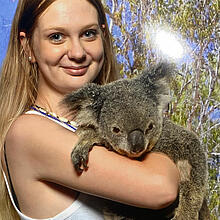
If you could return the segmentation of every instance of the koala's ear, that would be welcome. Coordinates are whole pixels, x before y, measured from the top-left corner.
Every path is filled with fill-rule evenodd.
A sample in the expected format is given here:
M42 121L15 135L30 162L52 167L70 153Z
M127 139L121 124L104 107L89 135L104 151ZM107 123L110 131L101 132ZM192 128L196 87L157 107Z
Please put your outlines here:
M155 84L156 96L157 96L159 105L158 106L158 111L162 113L164 109L168 108L168 104L171 100L170 89L170 82L172 78L175 68L174 64L166 63L160 63L155 67L155 71L150 75L151 79Z
M173 74L175 70L175 65L170 63L159 63L158 65L154 66L153 66L147 70L146 69L140 77L140 79L144 84L149 92L150 93L155 95L157 99L159 106L158 108L162 111L166 108L171 99L170 94L170 89L169 85Z
M93 83L90 83L76 91L74 91L70 94L66 95L62 102L62 104L66 105L68 108L70 115L71 113L73 114L77 113L82 114L86 114L89 118L94 117L94 121L100 111L103 103L101 96L100 97L101 91L101 86Z
M173 74L175 69L175 65L170 63L161 62L161 63L152 66L148 69L146 69L140 77L143 79L141 80L147 84L157 84L158 81L162 81L169 82Z

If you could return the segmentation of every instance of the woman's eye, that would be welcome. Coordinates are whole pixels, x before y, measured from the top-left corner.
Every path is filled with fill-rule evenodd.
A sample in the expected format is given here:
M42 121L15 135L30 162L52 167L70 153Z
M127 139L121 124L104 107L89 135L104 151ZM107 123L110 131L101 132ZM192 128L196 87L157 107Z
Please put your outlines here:
M97 34L97 30L96 30L90 29L92 30L88 30L83 33L83 37L90 39L92 39L96 38Z
M61 42L63 39L63 35L59 33L55 33L51 35L50 34L49 38L52 42L57 43Z

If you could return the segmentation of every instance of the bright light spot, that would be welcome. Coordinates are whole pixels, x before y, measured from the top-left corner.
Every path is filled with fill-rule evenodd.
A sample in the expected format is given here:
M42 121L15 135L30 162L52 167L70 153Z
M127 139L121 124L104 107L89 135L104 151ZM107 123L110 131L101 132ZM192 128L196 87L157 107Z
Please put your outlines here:
M174 59L178 59L182 57L184 52L183 46L181 44L176 38L173 34L163 30L156 31L155 42L160 51L165 54L169 56Z

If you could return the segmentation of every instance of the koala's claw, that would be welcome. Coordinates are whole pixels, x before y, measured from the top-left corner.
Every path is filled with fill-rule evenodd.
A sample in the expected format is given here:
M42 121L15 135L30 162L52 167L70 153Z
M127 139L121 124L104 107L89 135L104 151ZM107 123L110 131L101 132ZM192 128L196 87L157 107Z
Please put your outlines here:
M81 174L83 171L88 169L88 168L87 164L86 166L84 162L83 164L77 163L79 164L75 164L74 166L78 174L79 172ZM83 167L83 168L80 167L84 166Z
M77 172L82 173L84 171L88 169L87 163L87 159L85 160L86 159L81 157L77 158L78 159L72 157L72 161Z
M83 156L81 155L76 155L72 154L72 161L77 172L82 173L83 171L88 169L87 163L88 161L88 157L84 155Z
M88 152L86 151L81 152L75 148L72 152L71 156L72 162L75 168L78 173L82 173L84 171L88 169L87 162L88 164Z

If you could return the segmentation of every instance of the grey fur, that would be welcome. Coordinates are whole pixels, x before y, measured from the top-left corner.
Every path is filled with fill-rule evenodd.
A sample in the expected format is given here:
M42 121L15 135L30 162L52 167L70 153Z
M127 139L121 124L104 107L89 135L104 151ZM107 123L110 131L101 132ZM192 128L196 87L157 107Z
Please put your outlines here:
M175 210L175 216L171 219L176 220L186 220L209 219L208 215L202 214L198 214L201 208L205 203L205 199L207 179L207 171L206 158L204 150L195 134L173 123L169 120L163 117L163 111L169 102L169 89L168 82L173 70L171 65L163 63L152 67L136 77L132 79L122 79L102 86L91 83L76 91L66 96L63 102L69 107L69 111L73 114L76 112L74 119L78 125L77 133L80 138L78 143L74 148L71 155L73 164L78 172L82 172L87 169L88 155L94 145L102 145L123 155L133 158L139 158L145 153L149 151L162 152L169 156L179 168L181 179L179 194L179 202L178 206ZM147 216L137 217L135 213L133 217L115 217L111 219L157 219L157 218L149 218ZM161 217L159 219L166 219Z

